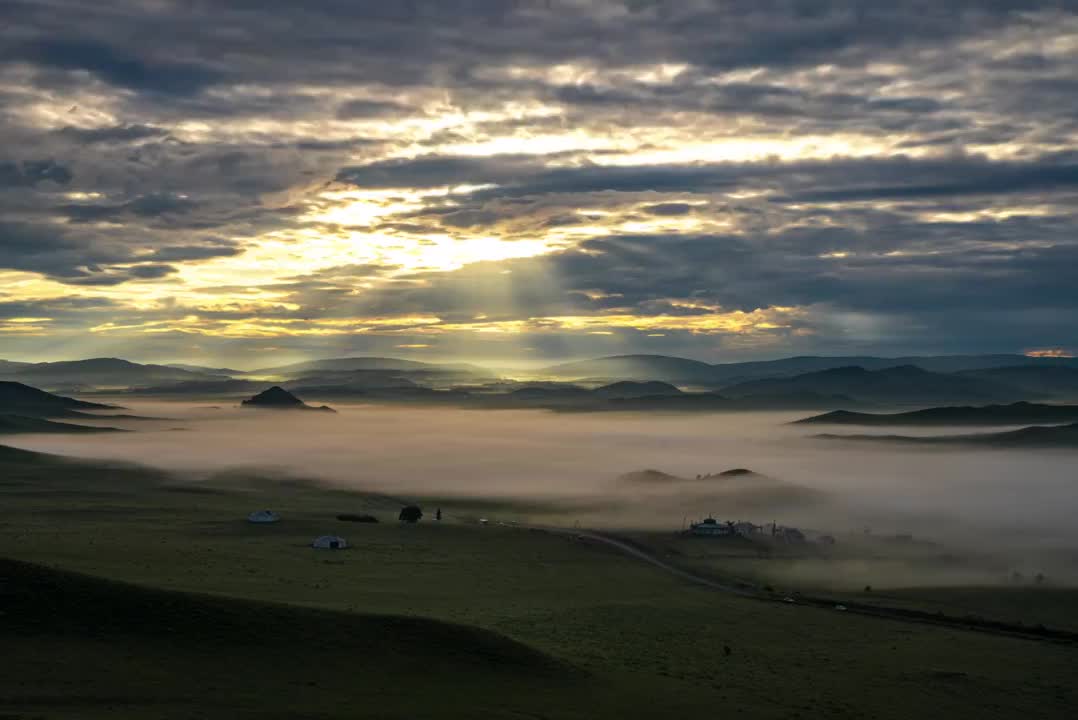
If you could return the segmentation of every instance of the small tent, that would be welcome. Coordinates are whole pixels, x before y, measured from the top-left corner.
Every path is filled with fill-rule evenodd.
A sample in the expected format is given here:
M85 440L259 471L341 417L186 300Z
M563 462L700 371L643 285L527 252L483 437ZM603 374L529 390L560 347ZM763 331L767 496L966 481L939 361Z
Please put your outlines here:
M347 547L347 543L345 539L338 536L326 535L316 538L312 543L312 547L319 549L343 549Z
M274 523L280 521L281 519L280 515L270 510L260 510L250 513L247 517L248 522L255 523Z

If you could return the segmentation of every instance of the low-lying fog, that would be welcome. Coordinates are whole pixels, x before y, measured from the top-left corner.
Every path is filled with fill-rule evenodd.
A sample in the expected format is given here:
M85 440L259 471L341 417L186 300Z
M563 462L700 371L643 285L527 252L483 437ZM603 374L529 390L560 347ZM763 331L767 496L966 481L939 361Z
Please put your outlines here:
M123 459L198 475L233 467L272 469L341 486L407 497L497 497L536 502L536 506L565 503L562 521L594 526L678 529L683 522L714 514L715 518L794 525L838 535L871 527L874 534L911 533L920 538L1035 552L1037 547L1078 548L1078 484L1074 477L1075 453L849 446L807 437L827 428L786 425L805 413L743 413L704 415L561 414L542 411L494 411L337 405L338 414L250 409L174 403L125 401L127 412L173 418L167 421L104 421L136 431L124 434L11 436L3 443L63 455ZM621 474L650 468L686 478L691 482L619 480ZM771 479L694 479L733 468L748 468Z

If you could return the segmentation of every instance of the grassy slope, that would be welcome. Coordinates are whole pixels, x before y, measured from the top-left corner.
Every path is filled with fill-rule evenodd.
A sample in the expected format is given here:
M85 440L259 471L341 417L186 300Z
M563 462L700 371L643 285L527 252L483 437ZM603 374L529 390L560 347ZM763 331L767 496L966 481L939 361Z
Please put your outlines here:
M379 693L378 712L397 718L473 702L484 716L511 716L512 695L529 692L571 693L586 680L579 672L523 645L487 631L420 618L332 612L142 588L0 559L0 635L6 652L17 660L0 681L0 704L19 710L66 709L84 716L110 716L123 711L182 717L209 710L225 715L258 709L279 716L309 715L344 716L371 705L370 693ZM425 677L415 693L399 681L400 676Z
M1039 624L1070 631L1078 631L1078 589L1072 587L983 585L979 586L931 586L932 578L949 579L952 574L962 578L963 564L945 560L950 555L932 546L889 544L882 542L862 546L843 536L832 549L815 545L791 546L757 544L744 540L714 540L654 533L629 533L628 538L678 566L710 576L743 581L760 586L769 585L784 594L797 591L856 602L943 613L956 617L973 616L1010 623ZM889 578L921 577L924 587L888 587ZM998 567L995 574L1006 578L1009 569ZM866 584L874 588L870 594L861 590Z
M316 635L287 635L271 650L224 637L220 647L166 643L106 633L70 640L54 637L24 638L0 659L0 713L14 708L45 717L90 717L102 698L143 697L147 705L126 708L129 717L190 716L191 704L178 705L186 688L225 718L236 707L302 708L309 716L400 716L409 696L419 697L421 717L489 716L494 705L508 717L670 717L730 704L747 717L893 718L1059 716L1077 699L1073 681L1075 649L850 616L806 608L767 605L699 590L652 568L569 538L498 526L474 527L450 522L403 527L392 521L397 503L303 487L233 484L230 490L177 491L169 477L141 469L70 464L0 449L0 554L151 586L344 611L360 618L369 613L420 616L473 625L511 638L583 671L587 680L509 679L492 669L472 668L462 676L428 671L427 661L386 666L376 683L362 680L382 663L365 660L363 647L329 644ZM344 534L356 548L338 554L313 551L305 543L324 531ZM261 507L278 508L286 517L279 525L251 526L241 520L248 510ZM341 511L374 513L384 521L376 526L336 522L332 516ZM315 667L333 666L332 678L310 680ZM216 629L221 620L208 615L202 624Z

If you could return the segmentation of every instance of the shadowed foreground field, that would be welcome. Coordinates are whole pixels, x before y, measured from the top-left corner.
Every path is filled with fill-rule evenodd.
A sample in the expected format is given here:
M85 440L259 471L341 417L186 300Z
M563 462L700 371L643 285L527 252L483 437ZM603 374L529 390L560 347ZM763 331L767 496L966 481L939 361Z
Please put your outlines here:
M1075 700L1076 648L861 617L820 609L770 604L710 592L608 550L568 537L510 527L470 525L468 507L453 506L443 522L403 526L394 521L400 500L241 477L219 477L194 485L151 469L71 461L0 447L0 556L20 561L0 563L0 715L19 717L339 717L525 717L580 718L675 717L727 707L748 718L1066 717ZM315 551L307 546L314 536L330 532L344 535L354 547L343 552ZM242 521L247 512L266 506L282 512L284 521L257 527ZM382 522L362 525L334 519L341 512L371 513Z
M0 559L0 608L6 619L0 626L6 655L19 663L6 667L2 702L13 709L71 711L81 717L128 712L183 717L258 709L272 717L350 716L375 709L383 716L413 717L413 713L436 713L449 717L468 717L465 706L484 716L501 717L513 696L531 693L564 693L582 684L583 675L567 665L487 630L413 617L354 614L284 606L144 588ZM400 677L424 678L414 693Z

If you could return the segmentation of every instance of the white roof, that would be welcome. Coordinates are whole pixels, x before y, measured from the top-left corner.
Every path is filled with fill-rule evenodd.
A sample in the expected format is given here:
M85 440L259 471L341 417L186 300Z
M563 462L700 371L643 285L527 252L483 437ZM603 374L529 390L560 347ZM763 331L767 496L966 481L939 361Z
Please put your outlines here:
M250 513L247 517L247 521L257 523L276 522L280 520L280 515L273 511L269 510L260 510Z
M345 539L339 536L327 535L317 537L312 543L312 547L319 548L336 548L338 549L347 547L347 543Z

